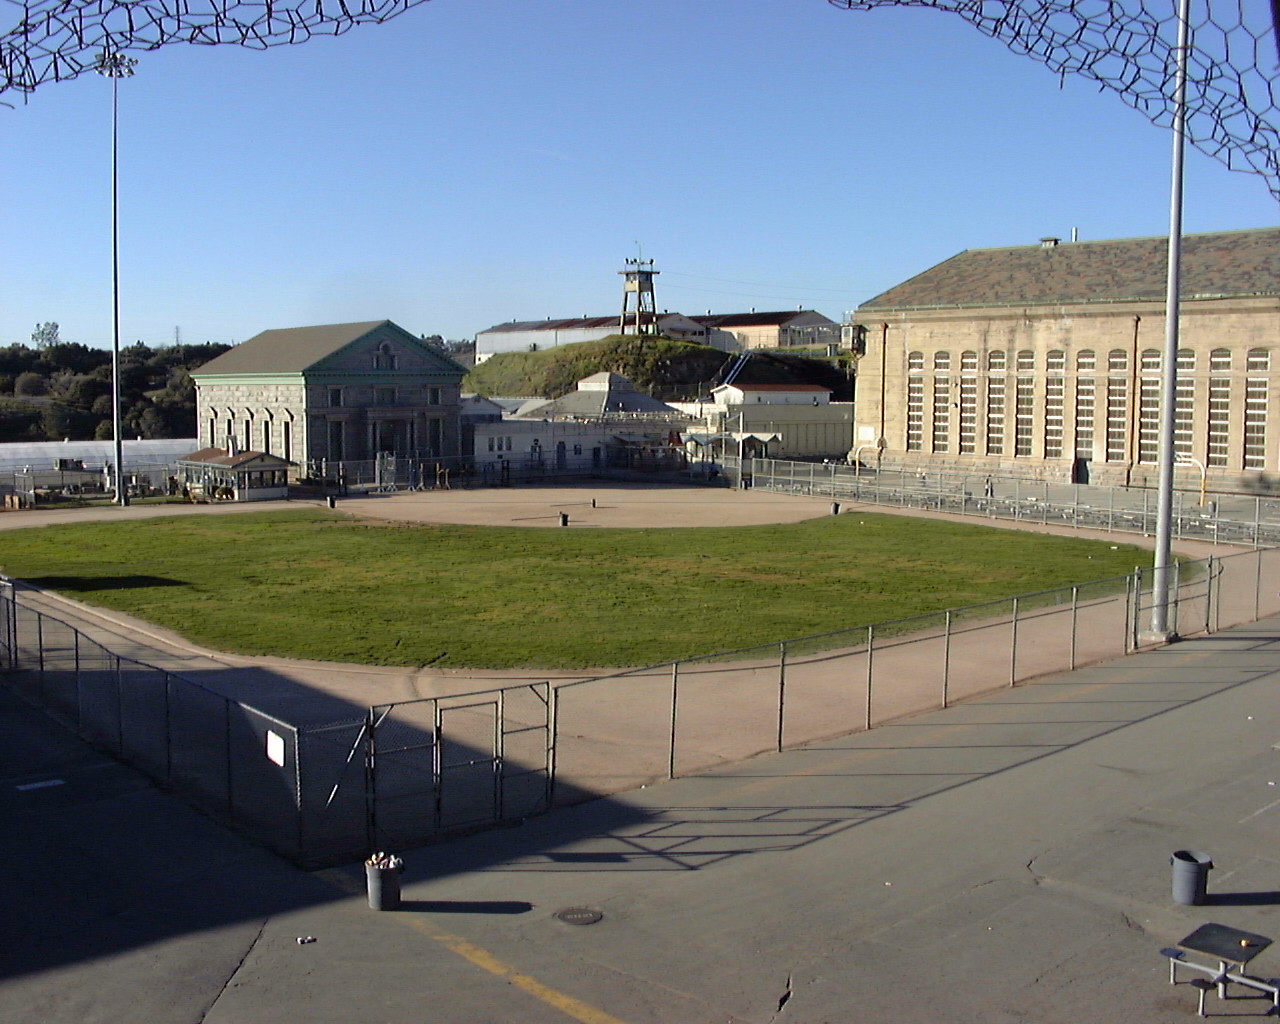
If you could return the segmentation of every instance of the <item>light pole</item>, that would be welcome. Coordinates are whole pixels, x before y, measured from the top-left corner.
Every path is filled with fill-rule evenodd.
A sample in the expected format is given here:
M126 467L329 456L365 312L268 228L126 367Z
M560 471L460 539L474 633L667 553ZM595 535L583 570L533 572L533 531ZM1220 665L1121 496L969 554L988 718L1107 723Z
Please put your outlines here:
M123 451L120 376L120 317L118 191L118 79L132 76L137 60L114 50L104 49L98 55L94 69L112 81L111 170L113 339L112 364L113 429L115 472L115 503L122 506L128 505L128 497L123 470Z
M1166 331L1162 363L1158 463L1158 501L1153 570L1152 601L1150 630L1153 639L1164 640L1171 638L1169 611L1173 598L1172 552L1171 547L1173 498L1174 435L1179 324L1180 277L1183 190L1184 178L1183 165L1186 131L1186 99L1188 51L1190 40L1190 0L1178 0L1178 31L1173 74L1174 109L1166 302Z

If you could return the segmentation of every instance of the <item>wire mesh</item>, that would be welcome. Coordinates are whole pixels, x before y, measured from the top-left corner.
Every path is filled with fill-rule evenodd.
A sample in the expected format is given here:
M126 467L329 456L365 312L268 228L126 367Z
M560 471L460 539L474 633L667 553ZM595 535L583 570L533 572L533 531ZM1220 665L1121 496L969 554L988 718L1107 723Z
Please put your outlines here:
M1096 83L1160 126L1172 126L1176 107L1173 69L1177 58L1178 21L1173 4L1159 0L1043 0L827 0L834 6L852 11L891 6L925 7L954 14L1015 52L1035 59L1063 78L1077 75ZM1255 0L1202 0L1190 6L1186 138L1200 150L1234 169L1253 171L1264 178L1273 194L1280 198L1280 119L1275 72L1280 43L1277 33L1277 9Z

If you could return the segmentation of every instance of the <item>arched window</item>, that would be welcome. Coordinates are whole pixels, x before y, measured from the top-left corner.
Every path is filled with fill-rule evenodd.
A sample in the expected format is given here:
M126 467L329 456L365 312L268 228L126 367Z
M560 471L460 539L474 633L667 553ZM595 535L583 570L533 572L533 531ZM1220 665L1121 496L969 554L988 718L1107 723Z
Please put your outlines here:
M1209 356L1209 367L1211 372L1225 372L1230 371L1232 363L1232 358L1230 349L1220 348L1212 350Z
M961 352L960 359L960 368L964 371L976 371L978 368L978 355L977 351L967 350Z
M1196 360L1194 351L1190 349L1179 349L1177 352L1177 370L1181 372L1193 372L1195 369L1195 364Z
M1125 372L1128 368L1128 353L1122 349L1111 349L1108 354L1108 371L1112 373Z
M1061 373L1065 371L1066 365L1066 352L1057 348L1046 353L1046 371L1050 373Z
M1029 371L1035 369L1035 356L1033 351L1029 350L1020 350L1017 354L1017 369L1020 371Z
M374 356L374 369L381 370L396 370L396 356L390 344L386 342L382 342L379 346Z
M908 369L913 370L923 370L924 366L924 356L923 352L917 351L909 352L907 357L908 363Z
M988 353L987 364L987 368L989 372L1004 372L1007 367L1006 353L1002 350L994 350Z
M1249 349L1247 356L1247 370L1250 372L1265 372L1269 370L1269 350L1261 348Z
M946 351L939 351L934 354L933 361L934 371L946 371L950 369L951 363L950 353Z
M1092 372L1096 370L1097 364L1096 352L1090 350L1084 350L1077 353L1076 364L1077 372Z
M1145 372L1159 372L1162 364L1161 352L1156 349L1146 349L1141 352L1140 359L1140 369Z

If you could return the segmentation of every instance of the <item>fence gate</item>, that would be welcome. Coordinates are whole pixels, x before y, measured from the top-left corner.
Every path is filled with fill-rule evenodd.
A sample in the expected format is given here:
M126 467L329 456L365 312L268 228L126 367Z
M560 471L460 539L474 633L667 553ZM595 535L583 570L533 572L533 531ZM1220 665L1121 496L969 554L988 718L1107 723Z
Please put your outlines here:
M549 807L551 748L549 684L540 683L494 691L398 703L370 709L365 763L370 851L406 849L444 833L525 817Z

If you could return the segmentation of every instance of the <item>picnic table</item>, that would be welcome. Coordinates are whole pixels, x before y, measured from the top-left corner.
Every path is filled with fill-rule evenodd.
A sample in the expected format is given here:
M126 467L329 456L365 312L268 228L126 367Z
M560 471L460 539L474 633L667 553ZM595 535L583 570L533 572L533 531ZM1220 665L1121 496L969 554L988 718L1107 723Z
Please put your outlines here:
M1220 999L1228 998L1227 985L1236 984L1270 995L1274 1007L1280 1010L1280 979L1256 977L1245 972L1253 959L1271 945L1273 940L1265 936L1216 923L1205 923L1179 941L1174 948L1167 948L1161 951L1170 961L1170 982L1177 985L1177 968L1181 966L1206 974L1208 979L1195 979L1190 983L1199 990L1198 1015L1204 1017L1204 995L1215 986ZM1190 959L1189 955L1211 961L1207 964L1198 959Z

